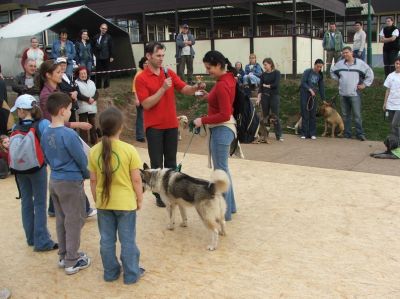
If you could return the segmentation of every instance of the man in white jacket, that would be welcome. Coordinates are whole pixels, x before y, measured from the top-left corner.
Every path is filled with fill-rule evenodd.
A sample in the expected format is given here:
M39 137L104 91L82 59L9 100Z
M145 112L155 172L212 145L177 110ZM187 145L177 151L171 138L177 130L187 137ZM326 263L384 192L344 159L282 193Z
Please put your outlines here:
M343 59L337 62L330 70L331 76L334 80L339 81L339 93L341 97L341 109L344 121L344 136L347 138L351 138L352 134L352 113L354 114L354 118L356 130L356 136L359 140L364 141L366 140L362 126L361 107L361 97L360 92L366 87L371 85L374 79L374 75L372 69L365 62L360 59L353 57L353 52L351 47L344 47L342 51Z

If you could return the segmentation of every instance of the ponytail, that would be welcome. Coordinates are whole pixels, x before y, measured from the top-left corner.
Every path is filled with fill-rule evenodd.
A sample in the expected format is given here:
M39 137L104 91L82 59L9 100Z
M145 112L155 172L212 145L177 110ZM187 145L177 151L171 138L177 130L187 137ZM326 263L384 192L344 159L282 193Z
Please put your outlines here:
M112 141L110 137L115 136L121 129L123 125L123 115L120 110L114 107L110 107L101 113L99 117L99 122L101 130L103 134L102 140L101 165L102 165L101 170L103 174L104 178L102 185L103 189L101 198L103 206L107 206L110 200L113 171L112 159L113 155L112 148Z
M35 103L34 103L31 110L30 111L32 118L36 121L40 121L38 120L42 119L42 112L39 106Z
M235 76L237 75L237 71L235 67L233 66L232 65L228 58L225 58L226 65L227 71L231 73Z
M101 156L102 164L102 171L104 178L102 196L102 201L105 207L108 203L110 198L110 192L112 180L113 167L112 166L112 148L111 139L107 136L103 135L102 140L102 152Z

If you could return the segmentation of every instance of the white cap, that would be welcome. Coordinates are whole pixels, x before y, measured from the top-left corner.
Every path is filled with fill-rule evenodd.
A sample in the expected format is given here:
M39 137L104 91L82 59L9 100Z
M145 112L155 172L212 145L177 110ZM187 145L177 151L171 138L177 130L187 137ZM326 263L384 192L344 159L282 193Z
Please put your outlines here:
M14 105L10 110L10 112L15 112L18 108L21 109L26 109L28 110L33 108L34 104L36 104L36 99L31 95L27 94L23 94L17 98Z
M63 57L58 57L55 62L57 64L63 63L67 63L67 60Z

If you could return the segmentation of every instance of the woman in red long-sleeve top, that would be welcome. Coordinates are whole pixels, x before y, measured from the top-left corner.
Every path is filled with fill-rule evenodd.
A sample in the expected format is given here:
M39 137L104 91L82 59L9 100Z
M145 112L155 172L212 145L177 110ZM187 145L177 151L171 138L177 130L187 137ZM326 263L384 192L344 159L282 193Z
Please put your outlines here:
M199 127L206 123L210 130L210 148L212 161L214 169L219 169L223 170L228 174L230 181L229 189L224 195L225 200L227 205L227 209L225 215L225 220L230 221L232 217L231 214L236 212L236 207L231 177L228 166L228 161L230 146L236 135L236 122L233 116L233 103L235 96L236 88L235 69L228 60L219 51L208 51L202 60L209 75L217 80L215 86L211 89L210 93L204 92L203 98L208 101L208 115L194 120L194 124Z

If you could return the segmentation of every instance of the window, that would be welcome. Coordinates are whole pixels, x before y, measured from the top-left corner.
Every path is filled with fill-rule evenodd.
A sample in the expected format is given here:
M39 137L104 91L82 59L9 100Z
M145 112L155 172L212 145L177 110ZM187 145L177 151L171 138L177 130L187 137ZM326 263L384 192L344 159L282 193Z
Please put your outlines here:
M156 28L156 40L159 41L164 41L166 40L165 35L165 27L161 25L157 25Z
M202 27L204 28L197 28L194 30L195 38L198 39L208 39L210 35L210 34L209 30L210 29Z
M139 42L140 40L140 31L139 24L137 20L130 20L128 21L129 29L130 40L133 44L135 42Z
M344 37L344 42L347 43L353 43L354 40L355 28L354 22L346 22L346 37Z
M1 27L9 23L10 21L9 16L9 12L7 11L3 12L0 12L0 27Z
M286 25L273 25L273 36L286 36L287 34L287 32ZM299 32L298 32L298 33L302 34ZM299 28L299 23L298 26Z
M271 31L272 31L271 27L273 26L269 25L259 25L258 28L258 32L257 36L271 36Z
M147 35L148 41L155 41L156 35L155 25L147 25Z
M54 41L58 39L59 38L59 34L55 32L49 30L45 31L47 32L47 43L48 45L52 45Z
M18 18L22 15L22 10L13 10L11 13L12 21L16 20Z

